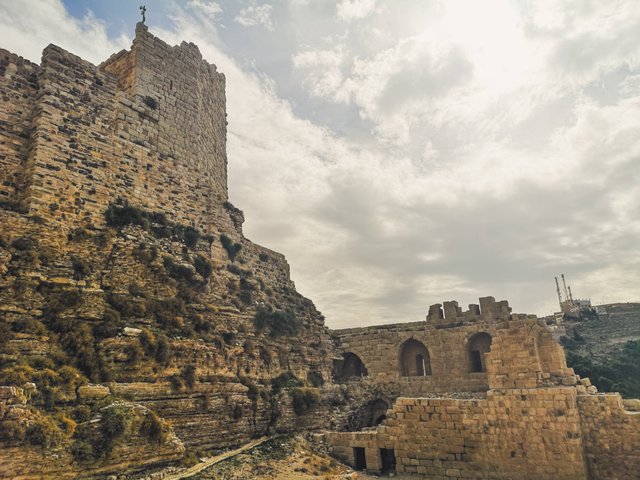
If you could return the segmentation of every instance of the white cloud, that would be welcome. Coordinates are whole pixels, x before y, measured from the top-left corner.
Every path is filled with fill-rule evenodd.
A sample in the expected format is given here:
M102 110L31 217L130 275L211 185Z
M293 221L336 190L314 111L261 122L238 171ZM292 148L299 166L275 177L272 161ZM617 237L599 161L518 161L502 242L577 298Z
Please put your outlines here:
M374 12L376 5L376 0L342 0L337 6L337 15L339 19L347 22L356 19L362 19Z
M311 94L320 97L348 103L350 95L348 89L343 88L345 80L341 70L344 59L345 61L343 47L339 46L332 50L310 50L298 53L294 56L292 60L294 68L305 73L304 83L308 87Z
M553 276L565 271L577 296L598 299L638 301L640 280L640 141L640 68L637 24L640 12L636 2L598 3L585 8L583 2L551 2L558 7L546 10L535 5L515 7L509 2L480 3L467 12L468 2L442 2L425 11L424 2L404 2L407 11L386 6L355 9L356 2L340 3L353 9L348 19L361 19L356 30L335 22L336 8L317 2L296 2L297 24L287 24L287 10L268 11L267 20L287 28L262 32L267 46L224 43L243 38L239 21L234 35L218 37L214 4L198 0L175 12L175 28L151 31L170 43L193 41L227 78L230 199L246 212L246 237L287 254L297 286L323 311L331 327L423 319L428 304L451 298L470 303L487 294L509 299L515 310L549 314L555 303ZM90 17L79 20L70 17L57 1L16 6L0 2L0 28L10 36L1 45L19 53L41 50L50 40L96 63L128 41L108 39L103 24ZM327 109L327 129L312 122L310 112ZM293 75L283 66L283 58L292 58ZM259 68L276 64L271 77ZM342 121L345 133L333 133ZM201 7L206 4L212 8L210 16ZM246 21L266 26L263 19ZM332 114L337 107L347 118Z
M261 25L271 32L275 29L272 21L272 5L266 4L259 5L254 1L247 7L243 8L235 18L234 21L245 27Z
M204 0L189 0L189 6L193 8L201 11L212 18L216 18L223 11L222 7L218 3L214 1Z
M2 47L38 63L43 49L51 42L80 56L85 59L97 64L107 59L112 54L131 45L131 40L124 34L114 39L108 37L105 24L90 13L80 20L69 15L59 0L26 0L20 2L0 1L0 30L2 34L0 40Z

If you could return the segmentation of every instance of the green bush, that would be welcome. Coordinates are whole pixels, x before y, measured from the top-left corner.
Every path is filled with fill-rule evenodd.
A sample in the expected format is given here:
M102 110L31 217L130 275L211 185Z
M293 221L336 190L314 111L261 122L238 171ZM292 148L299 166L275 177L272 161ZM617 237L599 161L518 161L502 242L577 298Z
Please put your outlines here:
M119 313L121 317L127 318L134 317L144 317L147 312L147 303L146 299L133 298L129 295L123 294L117 294L109 292L106 299L112 309Z
M77 405L71 412L71 417L78 423L83 423L88 421L91 417L91 408L86 405Z
M11 420L7 419L0 422L0 441L6 442L8 444L20 444L24 442L26 438L26 428L22 423L15 420Z
M165 270L169 276L179 281L185 281L191 283L194 281L194 270L188 266L181 264L175 262L172 257L168 256L163 257L163 262Z
M206 279L210 277L213 271L213 267L210 261L201 255L197 255L194 261L194 265L196 272Z
M194 452L195 451L190 450L186 451L183 458L181 462L183 466L188 468L197 464L201 462L200 461L198 455Z
M606 392L619 392L624 398L640 398L640 340L626 342L622 349L615 352L605 363L595 358L584 356L574 351L574 346L572 342L564 342L567 356L567 365L573 368L578 375L589 378L599 391Z
M184 382L180 375L174 374L168 377L168 379L171 384L172 389L175 391L180 391L184 386Z
M183 231L183 238L185 245L192 248L195 247L201 236L200 232L196 229L190 226L186 226Z
M319 393L316 389L308 388L295 388L289 391L289 393L292 399L292 405L294 412L298 415L302 415L318 405L320 401L320 397Z
M178 318L186 314L186 307L184 301L176 297L171 298L161 299L153 299L149 305L149 311L156 319L160 324L166 327L172 327L179 328L182 326L178 320Z
M75 459L82 463L86 463L93 462L96 456L93 445L90 441L83 439L75 439L71 447L71 452Z
M254 319L254 325L258 333L268 328L270 337L292 336L298 333L298 327L296 319L291 311L275 310L269 306L260 306L257 310Z
M202 315L196 314L191 316L191 318L195 331L199 333L209 333L212 329L212 325L210 321Z
M243 409L242 405L238 404L235 404L232 411L232 416L234 420L238 420L242 418L243 414Z
M37 246L37 244L32 238L24 236L20 236L22 237L18 237L11 242L11 246L15 249L21 251L34 250Z
M324 380L323 376L318 372L314 371L310 371L307 376L307 379L312 386L316 387L320 387L325 383Z
M4 345L15 336L9 324L3 320L1 321L0 322L0 347Z
M76 280L80 280L91 274L92 272L90 265L84 260L76 256L71 256L71 260L74 273L74 277Z
M59 290L57 291L52 291L47 293L47 303L44 309L43 315L45 319L49 319L64 311L75 307L82 301L82 293L78 290Z
M243 246L239 243L234 243L227 235L223 234L220 237L221 244L226 251L230 260L233 261Z
M150 263L156 259L158 255L158 248L155 244L148 247L144 243L140 243L133 251L133 256L141 262L146 264Z
M121 327L121 320L119 312L111 308L106 308L101 322L93 327L93 333L95 338L100 339L115 337L120 333Z
M304 382L297 378L294 373L290 371L286 371L278 376L271 379L272 392L276 394L285 389L300 387L304 386Z
M131 425L132 421L129 410L125 406L119 405L111 406L103 411L102 417L101 428L104 443L103 448L103 453L107 454L111 451L114 444L121 438L122 438Z
M242 384L248 388L247 396L250 400L255 401L258 396L260 391L258 385L249 378L243 376L239 376L238 378L241 384Z
M158 363L166 365L170 362L172 356L172 352L171 345L166 335L158 335L155 354L155 358Z
M143 357L144 353L139 341L137 339L132 343L125 345L124 352L127 358L127 363L131 365L137 364Z
M58 444L62 440L63 436L62 432L52 419L48 417L40 417L28 427L27 426L25 437L28 442L32 445L38 445L45 448L49 448Z
M137 225L146 230L149 228L149 222L147 213L140 209L132 206L126 202L122 202L119 204L110 204L105 212L105 218L108 226L119 228L129 225Z
M19 320L13 324L13 328L16 332L32 334L41 336L47 334L47 329L45 325L40 321L35 319L28 319L24 320ZM4 336L2 332L2 324L0 324L0 342Z
M169 222L164 213L156 212L151 212L129 205L126 201L120 200L118 202L110 204L105 212L105 217L108 226L115 228L122 228L129 225L135 225L152 234L157 238L163 238L176 237L188 247L195 247L201 237L201 233L196 229L190 226L183 226L175 223Z
M194 387L196 382L196 367L190 364L183 367L181 373L181 377L183 380L185 385L190 389Z
M95 347L95 340L91 328L85 323L79 320L66 318L54 318L50 323L50 327L54 332L58 333L60 344L70 357L74 359L74 365L94 381L100 381L106 379L106 367L101 357L98 353Z
M153 443L161 444L165 442L168 436L165 430L161 420L154 411L150 410L147 414L141 425L141 434Z

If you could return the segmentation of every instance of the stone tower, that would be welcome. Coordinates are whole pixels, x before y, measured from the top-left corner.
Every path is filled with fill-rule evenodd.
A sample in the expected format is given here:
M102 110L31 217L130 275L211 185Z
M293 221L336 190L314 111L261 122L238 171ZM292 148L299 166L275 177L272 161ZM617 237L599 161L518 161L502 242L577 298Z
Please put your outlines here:
M0 112L0 122L15 125L2 133L0 141L0 199L17 204L30 214L67 225L89 223L98 227L105 223L103 214L109 203L122 200L146 209L165 213L175 221L210 231L219 220L221 206L227 199L225 77L203 59L196 45L185 43L173 47L150 34L144 24L138 23L132 49L119 52L97 67L51 44L44 50L41 65L37 66L5 51L0 51L0 93L9 100L6 111Z

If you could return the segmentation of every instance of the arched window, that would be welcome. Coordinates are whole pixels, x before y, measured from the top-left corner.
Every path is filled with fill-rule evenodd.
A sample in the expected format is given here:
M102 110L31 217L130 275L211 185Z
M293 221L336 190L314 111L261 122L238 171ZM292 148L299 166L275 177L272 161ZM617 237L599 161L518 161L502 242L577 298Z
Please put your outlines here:
M486 372L486 368L484 354L489 352L491 348L492 337L486 333L482 332L473 335L469 340L468 345L469 371L473 373L476 372Z
M344 354L342 365L338 370L337 381L345 381L362 377L367 376L368 372L361 359L356 354L349 352Z
M400 347L400 371L402 376L426 376L431 374L430 356L424 344L414 339L409 339Z

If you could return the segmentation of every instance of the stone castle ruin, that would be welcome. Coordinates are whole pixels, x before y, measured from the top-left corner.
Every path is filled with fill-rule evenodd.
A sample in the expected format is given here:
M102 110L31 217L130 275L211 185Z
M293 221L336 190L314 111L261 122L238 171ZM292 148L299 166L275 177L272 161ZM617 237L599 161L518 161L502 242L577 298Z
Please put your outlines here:
M623 401L618 394L602 394L566 366L564 351L541 320L532 315L513 314L507 302L487 297L464 312L454 301L430 307L426 321L330 331L311 301L297 294L284 256L248 241L242 233L243 214L228 201L227 182L225 80L192 43L171 47L138 24L132 47L95 66L52 44L45 49L40 66L0 49L0 221L0 386L0 478L85 478L139 471L174 463L198 450L230 448L265 434L308 432L319 447L356 469L434 479L637 479L640 471L640 417L636 401Z

